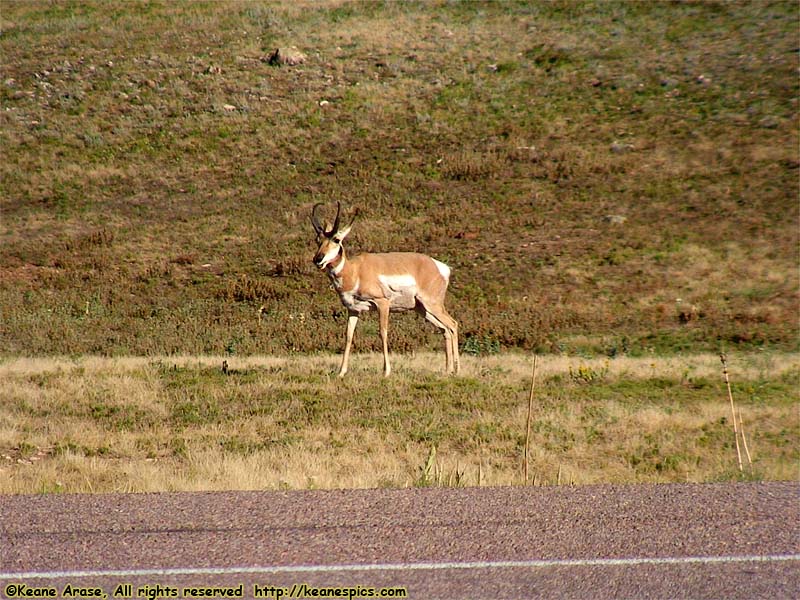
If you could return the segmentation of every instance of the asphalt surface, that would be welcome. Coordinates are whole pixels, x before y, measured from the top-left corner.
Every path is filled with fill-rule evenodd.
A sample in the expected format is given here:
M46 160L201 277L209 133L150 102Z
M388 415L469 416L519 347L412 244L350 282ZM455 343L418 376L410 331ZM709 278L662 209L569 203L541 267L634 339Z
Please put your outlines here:
M800 486L795 483L713 484L329 491L79 495L0 496L0 597L18 597L55 591L57 597L84 597L94 585L109 597L153 598L190 597L192 587L219 587L246 598L330 597L337 587L353 588L362 597L404 589L409 598L800 598Z

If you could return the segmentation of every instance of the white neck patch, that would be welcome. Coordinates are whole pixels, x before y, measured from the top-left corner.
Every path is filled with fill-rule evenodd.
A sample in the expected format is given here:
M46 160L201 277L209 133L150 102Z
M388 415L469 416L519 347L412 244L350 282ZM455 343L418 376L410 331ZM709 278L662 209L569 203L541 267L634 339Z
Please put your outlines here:
M341 260L338 265L337 265L331 269L331 271L334 276L338 276L342 271L344 268L346 260L345 257L344 252L342 252Z

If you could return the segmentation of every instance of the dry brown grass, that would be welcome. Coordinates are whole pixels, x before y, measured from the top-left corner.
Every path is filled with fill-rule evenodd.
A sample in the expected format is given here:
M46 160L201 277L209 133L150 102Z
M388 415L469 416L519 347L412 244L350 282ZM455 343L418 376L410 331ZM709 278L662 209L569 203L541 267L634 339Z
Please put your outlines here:
M380 354L354 356L352 374L342 383L334 375L338 359L333 356L228 358L228 375L221 374L222 357L102 358L97 357L13 359L0 364L0 493L258 489L288 489L433 485L501 485L520 484L530 368L529 356L464 357L462 378L448 379L431 370L441 355L396 356L395 376L386 382L380 375ZM737 478L718 358L708 354L688 357L602 360L541 356L532 430L531 472L536 484L661 481L703 481ZM792 354L732 356L730 370L755 454L757 479L795 479L799 453L796 390L799 356ZM435 464L426 476L423 469L432 445L437 448Z

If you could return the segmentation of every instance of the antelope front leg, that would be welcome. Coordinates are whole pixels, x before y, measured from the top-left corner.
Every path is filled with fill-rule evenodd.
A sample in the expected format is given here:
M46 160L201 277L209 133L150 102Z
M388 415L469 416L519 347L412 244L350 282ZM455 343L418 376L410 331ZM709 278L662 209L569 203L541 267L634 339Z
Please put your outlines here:
M344 377L348 370L349 357L355 329L359 318L357 313L350 313L348 319L346 334L346 343L344 351L343 358L339 374L339 377Z
M389 301L387 300L375 301L375 303L379 313L380 327L380 334L382 342L384 361L384 376L388 377L391 372L388 353L388 327L390 308Z

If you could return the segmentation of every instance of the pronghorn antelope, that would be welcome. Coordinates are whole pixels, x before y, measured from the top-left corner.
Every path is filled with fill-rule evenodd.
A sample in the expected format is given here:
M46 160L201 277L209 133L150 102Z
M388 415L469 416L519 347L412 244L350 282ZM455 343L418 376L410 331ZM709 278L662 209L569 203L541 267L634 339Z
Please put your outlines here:
M346 342L339 377L347 374L349 357L354 333L360 314L374 309L378 311L384 361L384 375L388 376L391 371L388 354L388 324L390 312L415 310L443 331L445 340L446 369L448 373L459 372L457 323L445 310L444 303L451 269L443 263L423 254L406 252L380 253L364 253L348 259L342 244L355 222L357 211L347 227L340 228L340 205L337 201L337 216L332 226L323 226L317 213L321 204L314 205L310 221L317 235L318 249L312 261L319 269L326 271L349 314L346 332Z

